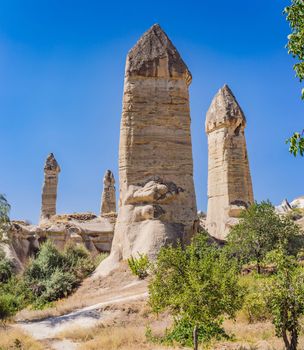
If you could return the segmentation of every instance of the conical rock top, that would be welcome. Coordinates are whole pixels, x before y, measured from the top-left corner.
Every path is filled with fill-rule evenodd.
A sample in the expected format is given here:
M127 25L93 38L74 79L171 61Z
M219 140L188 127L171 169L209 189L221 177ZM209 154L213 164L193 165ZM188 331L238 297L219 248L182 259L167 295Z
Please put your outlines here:
M53 153L50 153L47 158L45 163L44 170L45 171L51 171L59 173L60 172L60 168L56 159L55 158Z
M191 74L188 69L177 50L166 34L158 24L154 24L149 30L145 32L135 45L129 52L127 57L126 72L126 76L137 76L167 78L184 78L189 86L191 79Z
M217 128L231 125L241 125L245 126L246 122L246 119L244 114L234 95L231 90L226 83L217 93L212 101L212 102L207 113L206 120L205 128L207 133Z

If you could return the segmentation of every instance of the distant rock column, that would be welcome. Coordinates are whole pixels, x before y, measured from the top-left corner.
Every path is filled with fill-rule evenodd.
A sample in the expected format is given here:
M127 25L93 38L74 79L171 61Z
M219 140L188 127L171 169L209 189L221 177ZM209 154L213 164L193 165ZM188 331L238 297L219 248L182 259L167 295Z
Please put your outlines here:
M197 216L196 202L193 179L193 168L188 87L191 81L191 74L171 41L158 25L154 25L146 32L129 52L127 57L125 75L123 105L120 134L119 162L120 206L117 219L111 253L111 257L101 265L99 272L103 273L115 261L128 258L139 253L146 253L151 258L155 258L160 248L166 244L178 241L188 241L193 234L195 221Z
M49 219L56 214L57 187L58 183L58 175L60 171L60 168L52 152L47 157L44 168L44 182L42 190L42 197L41 216L41 220L45 220Z
M208 206L206 223L206 227L209 233L219 239L225 239L229 231L230 227L236 223L241 211L249 206L254 200L244 131L246 124L246 120L242 110L228 86L226 84L215 96L207 113L205 128L208 136Z
M103 189L101 206L100 215L111 213L115 213L116 211L116 198L115 181L113 173L109 170L107 170L104 176L103 183L104 185Z

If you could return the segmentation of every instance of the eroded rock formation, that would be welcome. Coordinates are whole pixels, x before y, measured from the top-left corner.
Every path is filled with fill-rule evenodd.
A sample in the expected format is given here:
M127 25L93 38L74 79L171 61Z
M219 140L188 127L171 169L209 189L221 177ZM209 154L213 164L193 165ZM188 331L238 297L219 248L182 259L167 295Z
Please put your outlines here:
M73 214L53 215L51 218L42 222L38 225L32 225L24 221L11 221L9 231L10 245L3 246L6 250L10 252L11 257L15 259L14 264L18 269L25 264L29 257L34 255L38 251L40 244L49 239L62 251L68 242L84 245L93 255L103 252L110 252L113 237L116 218L116 213L112 213L104 217L98 217L94 214L90 213L75 213Z
M58 184L58 175L60 171L60 168L53 154L54 153L50 153L47 158L45 163L44 170L44 182L42 192L41 220L41 221L50 219L54 215L56 214L57 186Z
M231 226L236 223L241 210L247 208L254 200L244 131L246 124L246 120L244 114L229 87L226 84L215 96L207 113L205 128L208 138L208 205L206 227L209 233L219 239L225 239Z
M124 86L123 107L121 125L119 158L120 194L120 206L115 231L110 259L100 267L100 271L115 260L125 259L140 252L147 253L151 258L155 257L161 246L179 239L186 241L192 236L196 217L196 203L193 179L193 166L190 127L189 95L188 88L191 81L191 74L171 41L158 25L154 25L144 34L127 55Z
M113 173L109 170L107 170L104 176L103 183L104 186L103 189L102 197L100 214L101 216L107 214L116 212L116 198L115 181Z

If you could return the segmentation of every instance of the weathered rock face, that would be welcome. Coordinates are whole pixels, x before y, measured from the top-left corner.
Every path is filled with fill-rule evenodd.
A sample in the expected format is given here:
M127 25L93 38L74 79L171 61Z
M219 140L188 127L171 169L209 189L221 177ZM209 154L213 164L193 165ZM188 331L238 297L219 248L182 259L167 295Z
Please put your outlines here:
M125 259L140 252L145 253L154 258L161 246L170 242L174 242L178 239L187 240L192 235L196 218L196 203L193 179L193 170L188 87L191 81L191 75L176 49L159 25L154 25L145 33L130 51L127 57L124 86L123 109L122 113L119 156L120 198L120 205L111 254L116 259ZM101 269L106 265L102 264Z
M44 182L42 192L41 220L49 220L52 216L56 214L57 187L58 183L58 173L60 172L60 168L52 152L51 154L48 155L44 168Z
M207 113L205 128L208 136L208 205L206 227L209 233L219 239L225 239L231 226L235 224L241 211L249 206L254 200L244 131L246 124L246 119L239 105L229 87L226 84L215 96Z
M11 221L9 232L10 244L0 245L11 259L19 270L27 262L28 258L34 255L39 249L40 244L49 239L56 245L58 249L63 250L68 242L84 245L93 255L103 252L110 252L113 237L116 218L116 214L112 213L102 217L98 217L94 214L90 213L77 213L73 214L55 215L48 220L43 221L40 225L31 225L23 221Z
M107 170L104 177L103 182L104 186L103 189L101 207L100 214L101 216L105 214L111 213L115 213L116 211L116 198L115 181L113 173L109 170Z

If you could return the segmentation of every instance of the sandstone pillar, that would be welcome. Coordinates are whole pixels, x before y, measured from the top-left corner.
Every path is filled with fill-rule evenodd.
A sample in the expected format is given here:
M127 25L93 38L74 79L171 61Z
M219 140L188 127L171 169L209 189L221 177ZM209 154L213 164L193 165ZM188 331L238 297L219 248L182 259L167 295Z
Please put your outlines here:
M215 96L207 113L205 128L208 138L208 207L207 212L206 227L209 233L219 239L225 239L231 226L236 223L241 210L247 208L254 200L244 131L246 124L246 120L244 114L229 87L226 84Z
M153 25L140 39L134 47L129 51L126 62L122 118L121 119L119 158L120 196L118 218L116 224L111 254L116 260L125 259L140 252L148 254L149 258L154 258L163 245L176 242L177 240L188 241L192 235L196 218L196 201L193 180L193 168L188 87L191 82L191 74L174 46L159 25ZM106 262L101 267L105 267Z
M115 181L113 173L109 170L107 170L104 176L103 183L104 185L103 189L101 206L100 215L116 212L116 198Z
M44 182L42 192L41 220L49 219L56 214L57 187L58 183L58 175L60 171L60 168L52 152L47 157L44 168Z

